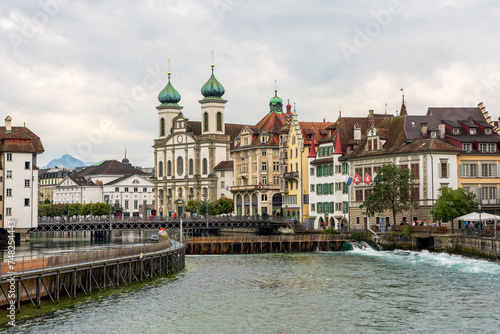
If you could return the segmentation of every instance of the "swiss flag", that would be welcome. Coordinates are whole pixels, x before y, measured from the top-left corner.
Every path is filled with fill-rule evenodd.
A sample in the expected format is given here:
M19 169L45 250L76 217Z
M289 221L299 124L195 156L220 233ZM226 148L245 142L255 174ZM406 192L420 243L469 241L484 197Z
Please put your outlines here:
M370 175L367 173L365 173L365 183L368 185L370 185L372 179Z
M355 175L352 182L357 185L359 185L359 184L361 181L361 176L360 176L357 174L355 174Z

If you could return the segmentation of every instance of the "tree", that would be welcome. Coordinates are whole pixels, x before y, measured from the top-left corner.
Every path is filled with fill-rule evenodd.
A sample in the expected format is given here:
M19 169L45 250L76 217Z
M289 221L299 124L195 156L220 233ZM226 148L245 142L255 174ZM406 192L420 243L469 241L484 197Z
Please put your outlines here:
M114 203L111 208L111 212L113 215L117 215L118 212L122 212L123 210L122 205L121 207L120 203Z
M412 207L415 209L419 206L411 197L411 190L413 186L413 178L408 168L404 168L393 163L388 163L381 167L374 181L374 186L371 193L359 208L365 208L372 217L376 213L381 213L387 210L392 212L393 220L394 225L396 222L396 214L407 211Z
M472 212L477 205L474 200L475 196L472 192L462 188L455 189L444 187L438 189L440 194L434 205L434 207L431 212L435 218L444 221L452 221L452 229L454 228L453 221L455 218Z
M43 203L44 204L51 204L51 201L47 198L46 198Z
M227 214L233 212L234 203L232 199L226 197L222 197L212 203L215 213L216 214Z
M200 206L201 202L198 200L189 200L185 208L185 211L191 213L191 214L198 213L199 211Z

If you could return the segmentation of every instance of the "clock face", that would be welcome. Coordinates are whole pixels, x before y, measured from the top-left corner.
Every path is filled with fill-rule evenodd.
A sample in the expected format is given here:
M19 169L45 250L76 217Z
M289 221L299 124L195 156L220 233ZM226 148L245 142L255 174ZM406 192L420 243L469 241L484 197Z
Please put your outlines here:
M183 136L179 135L178 137L177 135L177 141L179 144L183 142Z

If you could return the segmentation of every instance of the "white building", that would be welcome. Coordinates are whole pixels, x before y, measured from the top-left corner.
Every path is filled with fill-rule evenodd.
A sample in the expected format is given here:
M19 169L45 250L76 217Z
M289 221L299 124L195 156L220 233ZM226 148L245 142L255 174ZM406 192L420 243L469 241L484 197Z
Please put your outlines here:
M217 177L218 182L217 189L217 198L225 197L232 198L233 196L230 189L234 184L234 161L230 160L231 161L223 161L218 164L214 169L214 171Z
M139 210L142 205L154 205L154 187L153 182L149 179L150 175L134 168L124 159L122 163L115 160L109 160L101 162L65 177L54 189L54 204L63 203L78 203L82 204L95 203L104 203L110 200L112 204L118 203L122 206L124 216L139 216Z
M11 122L11 117L7 116L4 127L0 127L0 224L4 231L10 227L9 222L14 222L16 232L21 234L29 229L37 226L38 222L37 218L38 214L38 180L37 155L43 153L44 149L39 137L25 127L12 127Z

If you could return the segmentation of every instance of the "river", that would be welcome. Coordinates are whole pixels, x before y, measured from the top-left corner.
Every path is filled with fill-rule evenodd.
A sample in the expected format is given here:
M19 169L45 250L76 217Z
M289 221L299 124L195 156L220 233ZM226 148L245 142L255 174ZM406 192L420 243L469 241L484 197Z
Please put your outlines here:
M18 322L16 328L4 327L5 333L222 333L245 332L255 333L316 332L347 333L500 333L500 263L459 256L426 252L357 250L348 252L327 252L279 254L201 256L187 256L185 270L174 277L162 279L151 285L130 291L87 301L79 304Z

